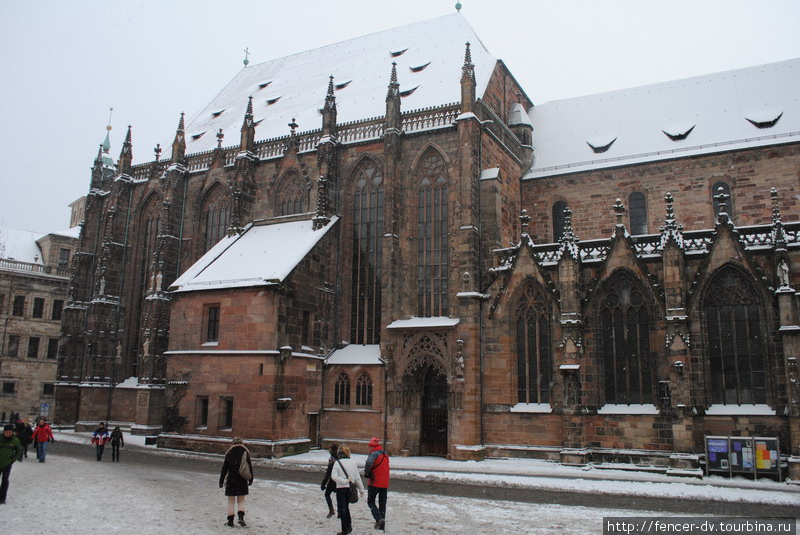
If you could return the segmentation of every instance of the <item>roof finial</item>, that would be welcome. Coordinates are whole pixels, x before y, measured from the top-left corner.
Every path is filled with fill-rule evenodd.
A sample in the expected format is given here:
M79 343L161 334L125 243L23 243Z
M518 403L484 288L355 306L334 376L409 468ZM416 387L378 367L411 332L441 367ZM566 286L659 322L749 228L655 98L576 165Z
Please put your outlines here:
M620 198L617 198L613 206L615 214L616 220L616 226L623 226L623 219L625 212L625 207L622 202Z
M329 83L327 91L327 97L334 97L334 82L333 84L334 76L330 74L329 79Z
M462 8L462 4L460 2L456 2L455 7L458 13L461 9Z
M396 62L392 61L392 67L389 86L388 87L387 98L399 96L399 85L397 75Z
M247 67L249 63L249 59L248 58L250 53L249 51L249 47L244 49L245 54L245 58L243 61L244 66Z
M222 143L224 138L224 134L222 128L220 128L217 133L216 135L217 141L217 148L220 149L222 148Z
M111 123L111 119L113 114L113 107L110 107L109 112L109 116L108 123L106 127L107 133L103 143L102 148L103 152L108 153L110 149L110 132L112 129Z

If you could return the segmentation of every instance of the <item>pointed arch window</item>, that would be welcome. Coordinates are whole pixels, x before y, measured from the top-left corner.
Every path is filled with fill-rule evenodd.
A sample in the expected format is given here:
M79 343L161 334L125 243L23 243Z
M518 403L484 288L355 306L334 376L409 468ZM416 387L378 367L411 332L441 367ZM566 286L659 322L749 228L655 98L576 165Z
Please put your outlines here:
M550 310L546 296L538 286L529 282L518 303L516 318L517 374L518 403L549 403L551 399L552 365Z
M421 176L418 198L417 273L418 317L448 316L448 276L449 272L448 243L448 184L444 160L435 152L422 159Z
M649 337L652 327L644 290L630 276L619 275L610 284L605 294L601 299L599 315L600 344L605 380L605 403L614 404L651 404L654 399L654 364L650 349Z
M342 372L337 379L334 388L334 405L339 405L350 406L350 383L349 378L346 373Z
M298 174L294 174L283 181L283 188L279 195L278 214L282 216L296 214L305 213L307 209L307 202L308 192L303 181Z
M710 379L708 383L711 404L762 404L767 402L766 389L765 337L762 327L760 302L752 282L731 267L724 267L711 279L703 301L704 322L707 339Z
M645 195L641 192L634 192L629 197L630 226L631 234L638 235L647 234L647 217Z
M204 204L201 213L203 214L204 244L203 252L207 252L210 249L225 236L230 225L230 211L227 194L222 186L217 186L208 196Z
M553 235L553 241L556 242L560 241L564 234L566 223L566 218L565 211L567 207L567 202L560 200L554 203L552 209Z
M356 388L356 406L372 406L372 398L373 388L370 376L366 372L362 372L358 378Z
M148 291L151 282L155 277L155 264L161 212L161 203L159 198L154 195L147 202L143 208L140 223L140 232L138 249L141 253L138 269L139 270L138 289L139 296L135 301L136 310L135 317L139 318L138 326L144 326L144 298ZM138 354L141 341L141 328L135 330L134 351ZM137 364L134 359L132 372L135 376L137 372Z
M727 195L726 208L726 212L731 220L733 219L732 198L730 185L723 181L717 181L712 187L711 193L715 220L720 215L721 207L720 200L716 196L721 192Z
M384 213L384 192L381 171L373 164L369 162L360 167L355 177L353 200L352 266L351 333L351 342L359 344L376 344L380 342L381 308L382 254Z

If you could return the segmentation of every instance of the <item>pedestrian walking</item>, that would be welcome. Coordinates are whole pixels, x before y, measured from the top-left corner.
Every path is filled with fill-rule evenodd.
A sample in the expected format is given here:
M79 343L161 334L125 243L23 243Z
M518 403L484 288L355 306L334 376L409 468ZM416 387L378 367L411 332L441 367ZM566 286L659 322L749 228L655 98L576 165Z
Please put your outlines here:
M37 458L40 463L44 463L46 459L47 444L54 442L54 439L51 427L48 425L45 417L40 417L37 422L37 425L33 432L32 441L37 452Z
M375 521L374 529L385 530L386 505L390 475L390 467L388 454L381 447L380 440L376 437L372 437L369 443L370 451L365 464L365 475L368 481L367 503ZM376 506L376 496L378 499L378 505Z
M333 506L331 495L336 492L336 483L332 480L331 475L332 469L338 457L338 444L334 443L329 448L330 456L328 460L328 464L321 486L321 490L325 491L325 499L329 509L327 516L327 518L331 518L335 513Z
M20 442L14 431L14 425L6 424L4 428L0 442L0 470L2 474L0 482L0 504L5 504L9 485L10 474L13 463L19 459L22 453L22 447Z
M28 420L26 419L22 419L18 421L15 430L15 434L19 439L23 449L19 459L21 461L28 456L28 447L32 440L33 430Z
M228 498L227 521L225 525L233 527L235 505L237 506L238 522L240 526L247 526L244 519L245 513L245 503L246 497L249 493L249 487L253 482L253 470L249 450L244 446L241 438L237 437L232 439L231 446L226 453L219 481L220 489L225 485L225 494Z
M98 462L102 460L105 445L109 442L110 438L109 434L104 422L101 422L94 432L92 438L92 444L94 444L96 449L96 459Z
M119 462L120 448L124 448L124 440L123 433L118 425L112 432L110 436L111 443L112 449L112 462Z
M336 482L337 488L336 492L338 512L342 529L337 535L346 535L352 532L352 521L349 508L350 483L354 483L358 489L359 495L363 497L364 493L364 487L356 464L350 457L350 449L345 445L341 445L338 451L338 457L333 467L331 474L331 478Z

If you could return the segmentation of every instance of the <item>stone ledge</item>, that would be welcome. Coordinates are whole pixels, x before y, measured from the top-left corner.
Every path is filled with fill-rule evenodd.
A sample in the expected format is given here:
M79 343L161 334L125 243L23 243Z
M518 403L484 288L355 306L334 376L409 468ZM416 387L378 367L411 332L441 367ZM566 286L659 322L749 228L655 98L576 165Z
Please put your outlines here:
M171 433L163 433L158 436L157 447L179 450L223 454L230 448L230 437L224 437L193 435L182 435ZM280 440L276 441L244 439L244 444L250 452L253 458L275 458L309 452L312 441L308 439Z

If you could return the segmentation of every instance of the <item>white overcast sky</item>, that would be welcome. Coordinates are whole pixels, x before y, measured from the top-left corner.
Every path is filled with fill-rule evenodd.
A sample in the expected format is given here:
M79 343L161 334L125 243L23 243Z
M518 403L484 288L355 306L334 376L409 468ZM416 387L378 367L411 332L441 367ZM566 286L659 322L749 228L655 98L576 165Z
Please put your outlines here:
M181 111L191 117L220 91L242 67L243 49L249 47L253 64L366 34L454 12L455 0L38 0L0 1L0 101L3 119L0 129L0 226L46 232L67 229L69 222L68 204L88 191L90 166L104 137L110 107L114 107L111 154L117 159L127 124L133 126L134 163L152 161L155 143L170 144ZM503 59L534 102L538 103L800 57L800 0L463 0L463 13L493 56Z

